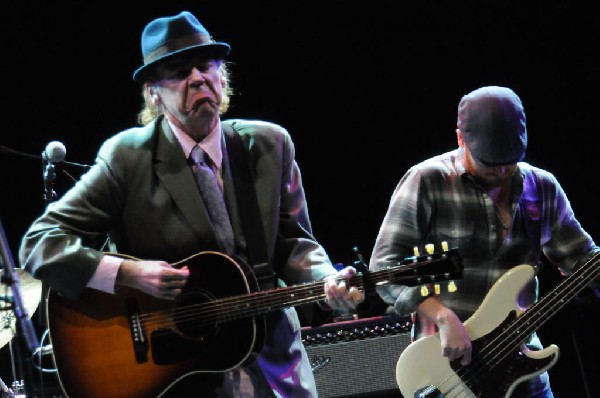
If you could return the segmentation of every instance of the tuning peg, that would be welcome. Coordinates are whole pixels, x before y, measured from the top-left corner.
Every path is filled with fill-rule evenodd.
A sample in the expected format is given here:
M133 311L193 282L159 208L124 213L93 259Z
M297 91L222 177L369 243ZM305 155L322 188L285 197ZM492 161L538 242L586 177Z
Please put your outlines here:
M441 242L442 250L445 252L449 250L448 242L447 241L443 241Z
M428 254L431 255L434 253L434 245L432 244L427 244L426 246L425 244L425 249Z
M420 254L418 246L414 246L413 248L413 252L414 256L418 257L419 255L420 257Z
M421 287L421 296L424 297L428 296L429 294L429 290L426 285L425 287L424 285L422 286Z
M358 271L366 273L368 272L368 265L365 261L364 258L360 252L358 248L358 246L354 246L352 249L357 257L357 262L356 260L353 264Z
M448 292L453 293L457 290L457 287L454 281L450 281L448 284Z
M434 287L435 294L438 295L441 293L441 289L439 284L435 284Z

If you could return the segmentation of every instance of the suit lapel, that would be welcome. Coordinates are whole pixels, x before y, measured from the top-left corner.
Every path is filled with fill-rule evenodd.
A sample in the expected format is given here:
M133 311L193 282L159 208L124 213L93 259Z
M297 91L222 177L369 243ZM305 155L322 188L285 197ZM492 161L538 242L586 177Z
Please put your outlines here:
M231 166L227 144L225 137L225 132L223 129L222 144L223 151L222 168L222 175L224 187L224 193L226 205L228 210L233 229L235 240L236 238L236 245L245 248L246 245L243 232L241 225L237 196L236 197L234 183L231 171ZM240 251L245 252L244 248Z
M193 188L197 186L191 168L184 156L180 145L164 117L158 128L159 129L156 156L156 173L161 183L170 194L175 204L180 210L183 215L189 222L192 229L207 246L219 247L216 240L211 223L202 198L198 190Z

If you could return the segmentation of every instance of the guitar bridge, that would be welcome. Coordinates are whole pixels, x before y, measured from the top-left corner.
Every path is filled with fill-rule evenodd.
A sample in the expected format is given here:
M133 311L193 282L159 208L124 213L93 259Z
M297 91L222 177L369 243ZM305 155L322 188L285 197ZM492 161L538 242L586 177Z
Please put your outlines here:
M146 338L146 331L140 320L140 313L137 301L133 298L129 298L125 301L125 305L127 312L127 317L129 325L135 357L138 363L147 362L148 360L148 342Z

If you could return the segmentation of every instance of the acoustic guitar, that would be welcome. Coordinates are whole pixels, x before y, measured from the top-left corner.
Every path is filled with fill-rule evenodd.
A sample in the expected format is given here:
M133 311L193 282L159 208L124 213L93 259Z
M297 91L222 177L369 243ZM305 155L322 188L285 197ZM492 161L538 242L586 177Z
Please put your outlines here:
M267 314L287 307L318 302L325 299L324 280L270 290L260 291L252 269L243 262L220 252L201 252L172 265L177 267L188 265L190 272L189 280L176 300L160 300L134 289L120 288L115 295L87 288L79 299L71 300L50 289L48 294L47 311L49 334L53 349L53 357L61 388L67 396L85 398L106 397L138 398L162 396L180 381L190 375L210 377L238 366L254 351L258 353L263 345ZM439 253L407 258L394 267L374 272L357 273L348 283L364 291L372 291L376 285L391 283L407 285L415 285L461 278L463 267L457 249L451 249ZM206 396L199 392L197 396Z

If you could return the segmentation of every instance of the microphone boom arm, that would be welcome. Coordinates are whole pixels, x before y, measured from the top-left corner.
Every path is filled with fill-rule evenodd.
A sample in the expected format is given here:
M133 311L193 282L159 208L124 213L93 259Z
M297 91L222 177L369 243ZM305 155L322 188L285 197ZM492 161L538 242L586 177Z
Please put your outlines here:
M12 149L2 145L0 145L0 152L8 153L11 154L23 157L27 157L33 159L43 159L44 156L29 154L30 153L20 152ZM86 170L92 167L90 165L84 164L63 160L62 163L68 165L82 168Z

